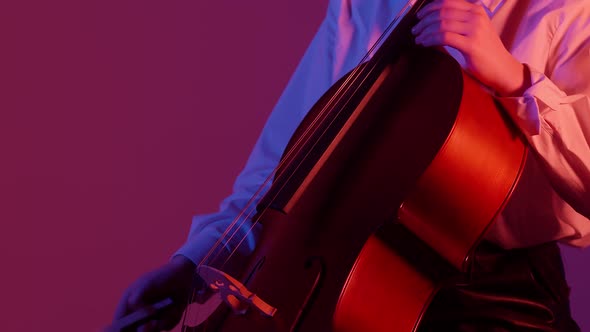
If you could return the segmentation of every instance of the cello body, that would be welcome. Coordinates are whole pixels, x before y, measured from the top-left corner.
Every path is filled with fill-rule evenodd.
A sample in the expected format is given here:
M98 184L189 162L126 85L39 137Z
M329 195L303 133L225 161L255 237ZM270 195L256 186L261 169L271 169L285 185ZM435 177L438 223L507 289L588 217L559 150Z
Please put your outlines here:
M470 266L470 258L488 228L505 206L518 181L526 160L527 149L515 127L489 94L473 79L465 73L451 56L439 50L415 46L409 30L416 22L415 13L430 0L417 0L408 13L369 60L362 63L328 90L309 112L292 137L275 172L271 186L261 199L251 220L263 227L256 249L240 272L224 270L225 264L236 259L221 246L215 246L197 270L218 296L194 301L187 306L183 331L204 332L417 332L423 317L438 289L446 284L459 282ZM118 320L105 331L126 331L142 324L175 303L170 298ZM221 303L221 292L231 307Z
M300 126L286 150L272 186L258 205L258 214L253 218L263 224L263 235L241 279L248 289L277 310L271 318L252 309L241 314L225 313L219 323L212 321L199 327L199 331L259 331L263 332L310 331L362 332L367 331L416 331L425 310L441 284L452 281L468 268L470 255L508 199L517 182L526 157L526 148L516 131L490 96L448 55L433 49L410 47L380 68L370 84L364 84L361 96L342 94L341 86L354 79L355 71L346 76L320 99ZM342 107L325 107L340 102Z

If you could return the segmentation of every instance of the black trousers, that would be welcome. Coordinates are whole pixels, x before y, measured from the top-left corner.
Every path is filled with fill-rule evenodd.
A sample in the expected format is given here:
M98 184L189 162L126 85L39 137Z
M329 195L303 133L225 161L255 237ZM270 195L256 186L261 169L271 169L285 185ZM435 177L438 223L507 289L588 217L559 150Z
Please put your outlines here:
M427 310L418 332L449 331L457 332L544 331L558 331L562 332L581 331L571 317L569 305L569 288L566 283L563 265L559 248L556 243L549 243L529 248L505 250L489 242L483 242L478 248L469 271L462 281L452 282L442 287Z

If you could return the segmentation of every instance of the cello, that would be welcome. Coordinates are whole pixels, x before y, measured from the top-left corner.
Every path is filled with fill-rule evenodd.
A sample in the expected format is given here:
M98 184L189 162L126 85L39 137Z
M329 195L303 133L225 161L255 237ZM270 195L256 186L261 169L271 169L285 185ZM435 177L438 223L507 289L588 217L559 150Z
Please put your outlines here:
M248 213L236 219L236 226L247 219L264 227L258 246L241 274L235 275L223 269L230 257L217 245L197 268L197 272L216 293L217 303L222 296L231 309L229 314L222 304L207 321L187 324L196 331L416 331L423 315L438 288L469 270L470 257L489 226L507 201L518 180L526 158L526 148L513 126L487 93L448 55L438 50L416 46L409 31L416 21L415 13L430 1L418 0L408 8L398 25L362 63L335 84L312 108L290 141L272 179L272 186L261 197L252 216ZM186 314L201 309L198 303L189 305ZM225 240L236 235L228 230Z

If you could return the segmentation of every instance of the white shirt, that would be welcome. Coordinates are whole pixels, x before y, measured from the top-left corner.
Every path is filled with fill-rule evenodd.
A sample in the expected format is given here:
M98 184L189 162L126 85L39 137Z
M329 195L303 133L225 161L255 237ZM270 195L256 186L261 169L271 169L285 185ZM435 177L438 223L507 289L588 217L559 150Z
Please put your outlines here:
M521 97L498 98L530 143L531 153L520 181L508 204L487 235L488 239L506 248L523 247L556 240L576 246L590 246L590 98L590 0L481 0L506 47L514 57L530 68L532 85ZM290 137L307 112L321 95L338 79L355 67L405 4L406 0L331 0L324 20L267 122L243 170L236 180L232 194L223 201L218 212L194 217L188 240L177 253L184 255L196 263L200 262L276 166ZM250 233L252 222L241 217L238 222L244 221L230 241L221 241L229 251L245 236L244 246L239 249L242 254L247 254L254 248L258 226ZM450 50L460 64L464 61L459 53ZM248 210L252 212L256 204L251 204Z

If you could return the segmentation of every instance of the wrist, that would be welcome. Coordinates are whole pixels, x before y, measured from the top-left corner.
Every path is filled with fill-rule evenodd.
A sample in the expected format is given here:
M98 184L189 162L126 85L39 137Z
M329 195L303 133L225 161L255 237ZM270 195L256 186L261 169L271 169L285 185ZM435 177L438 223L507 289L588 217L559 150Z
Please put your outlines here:
M493 87L498 96L503 97L515 97L522 96L527 89L531 86L530 73L528 66L519 62L510 55L511 60L509 65L505 67L506 69L506 74L502 76L502 82Z

